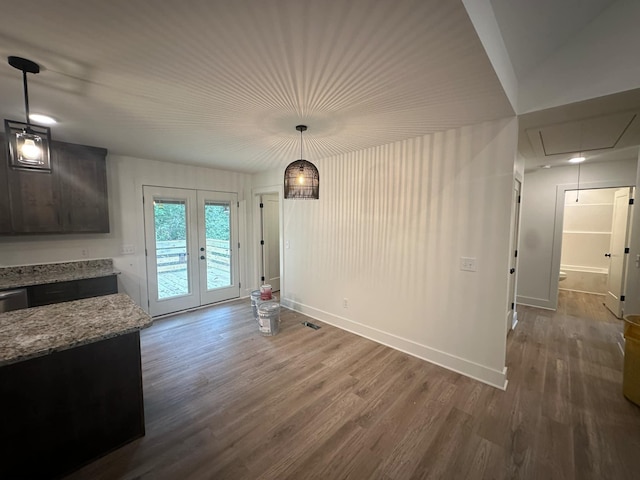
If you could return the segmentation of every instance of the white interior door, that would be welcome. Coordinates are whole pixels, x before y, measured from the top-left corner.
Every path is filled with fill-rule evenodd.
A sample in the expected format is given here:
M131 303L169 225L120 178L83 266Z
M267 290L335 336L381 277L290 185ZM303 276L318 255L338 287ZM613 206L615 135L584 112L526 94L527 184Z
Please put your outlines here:
M623 309L622 299L626 266L626 259L625 248L627 245L627 231L629 223L629 208L630 188L622 188L616 191L614 199L612 227L611 234L610 250L606 254L610 259L606 299L605 304L617 317L621 318Z
M520 200L521 182L516 180L512 194L513 214L511 221L511 229L512 235L510 244L511 246L510 254L508 302L507 309L507 334L514 326L517 321L516 314L516 290L517 268L517 254L519 231L520 205Z
M262 196L263 235L264 244L263 247L263 258L265 283L270 284L273 291L280 291L280 256L279 233L279 203L278 194L266 194Z
M214 302L239 297L237 230L237 194L162 187L143 186L148 294L148 304L150 315L156 316L188 309Z

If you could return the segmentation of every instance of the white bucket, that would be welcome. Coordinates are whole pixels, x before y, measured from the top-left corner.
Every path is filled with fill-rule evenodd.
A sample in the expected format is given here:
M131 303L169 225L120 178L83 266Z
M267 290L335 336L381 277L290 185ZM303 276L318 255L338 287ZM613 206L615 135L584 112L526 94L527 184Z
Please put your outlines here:
M276 335L279 331L280 313L280 303L272 301L267 301L262 303L258 306L259 330L263 335L268 336Z
M251 292L251 304L254 320L258 321L258 306L261 302L261 294L260 290L255 290Z

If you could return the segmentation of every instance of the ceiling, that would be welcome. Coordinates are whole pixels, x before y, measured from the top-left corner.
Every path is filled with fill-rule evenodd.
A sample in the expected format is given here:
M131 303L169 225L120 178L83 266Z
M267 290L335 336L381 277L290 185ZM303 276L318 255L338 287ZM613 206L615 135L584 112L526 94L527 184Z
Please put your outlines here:
M497 21L516 76L521 81L556 50L585 28L617 0L490 0Z
M0 56L22 56L41 64L42 73L29 76L30 111L54 116L59 123L52 127L53 139L105 147L111 154L199 165L244 172L255 172L284 167L299 156L298 123L310 126L304 134L305 157L311 161L452 128L515 115L461 0L198 0L139 2L127 0L32 0L15 9L5 9L0 32ZM615 0L489 0L517 78L522 79L557 48L586 27ZM549 110L547 115L521 117L520 149L530 169L544 161L562 163L564 158L539 158L539 150L527 129L547 127L544 134L554 136L554 129L576 131L564 124L603 114L596 110ZM24 120L21 73L2 61L0 65L0 116L15 120ZM616 104L618 111L630 108Z
M460 1L422 0L356 0L172 1L90 0L66 1L32 0L6 13L0 29L0 54L26 57L42 65L42 73L29 76L30 111L52 115L60 122L52 130L55 139L106 147L113 154L209 166L251 173L282 166L299 157L300 137L294 126L307 123L304 156L311 160L376 146L440 130L514 115L463 5ZM24 119L21 73L4 62L0 66L0 113L4 119Z
M569 159L580 154L590 163L632 159L637 159L640 142L640 89L637 89L521 115L519 119L519 152L525 159L525 169L530 171L547 166L553 167L566 166Z

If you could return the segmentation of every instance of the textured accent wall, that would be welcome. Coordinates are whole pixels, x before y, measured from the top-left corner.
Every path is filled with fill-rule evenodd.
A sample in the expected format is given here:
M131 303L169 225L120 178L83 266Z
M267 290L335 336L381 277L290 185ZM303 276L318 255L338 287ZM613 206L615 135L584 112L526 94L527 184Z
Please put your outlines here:
M284 200L284 239L290 246L284 250L284 302L312 316L497 386L505 386L505 362L507 291L511 204L517 137L517 120L509 119L439 133L345 155L314 161L320 170L320 201ZM477 258L477 272L460 271L461 256ZM277 175L255 176L254 187L269 184ZM348 309L342 305L346 297Z

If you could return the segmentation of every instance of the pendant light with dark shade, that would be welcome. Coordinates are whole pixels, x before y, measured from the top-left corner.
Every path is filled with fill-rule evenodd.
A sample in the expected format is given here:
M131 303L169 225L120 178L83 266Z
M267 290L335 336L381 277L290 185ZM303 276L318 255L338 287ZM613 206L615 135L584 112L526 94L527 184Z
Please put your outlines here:
M307 130L307 126L303 125L299 125L295 127L300 133L300 159L293 162L287 166L284 175L284 199L319 199L319 174L317 168L310 162L303 159L303 144L302 133Z
M29 105L27 81L27 73L37 74L41 71L39 65L30 60L19 57L11 56L7 58L10 66L22 71L26 119L26 123L5 119L5 131L8 143L10 164L12 168L51 171L50 159L50 145L51 139L50 128L31 123L29 116Z

